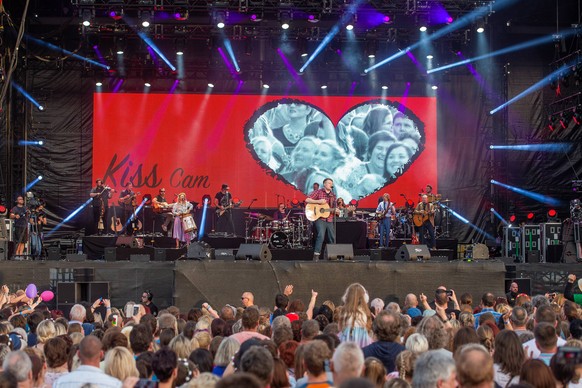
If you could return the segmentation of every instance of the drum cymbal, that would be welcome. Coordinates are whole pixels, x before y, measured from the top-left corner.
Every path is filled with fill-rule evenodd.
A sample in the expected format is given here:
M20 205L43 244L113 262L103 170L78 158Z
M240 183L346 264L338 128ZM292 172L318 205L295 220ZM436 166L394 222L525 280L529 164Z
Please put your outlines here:
M272 221L273 219L273 217L266 215L261 214L260 217L261 218L267 221Z
M263 216L262 214L254 212L245 212L244 214L248 216L250 218L262 218Z
M446 199L438 201L442 203L447 203L452 202L452 200Z

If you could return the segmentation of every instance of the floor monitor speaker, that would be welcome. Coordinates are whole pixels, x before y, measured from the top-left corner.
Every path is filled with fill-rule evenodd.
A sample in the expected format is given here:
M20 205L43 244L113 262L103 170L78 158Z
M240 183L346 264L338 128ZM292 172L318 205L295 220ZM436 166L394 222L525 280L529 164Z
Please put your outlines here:
M241 244L235 256L236 260L250 260L271 261L272 257L272 253L266 244Z

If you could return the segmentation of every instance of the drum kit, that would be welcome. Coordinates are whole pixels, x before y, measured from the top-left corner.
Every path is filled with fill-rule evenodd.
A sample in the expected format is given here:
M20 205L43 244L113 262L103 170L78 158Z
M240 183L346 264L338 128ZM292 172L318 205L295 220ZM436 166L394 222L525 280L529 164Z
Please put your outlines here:
M254 212L245 212L245 238L246 242L265 244L269 244L270 248L282 249L285 248L301 248L310 246L312 236L311 225L305 218L304 214L296 214L288 219L280 220L275 220L270 216Z

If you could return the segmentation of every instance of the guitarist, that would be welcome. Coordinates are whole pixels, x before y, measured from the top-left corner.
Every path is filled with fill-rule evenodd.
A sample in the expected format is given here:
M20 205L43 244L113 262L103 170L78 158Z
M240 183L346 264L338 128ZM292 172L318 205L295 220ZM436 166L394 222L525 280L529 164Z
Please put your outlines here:
M214 198L214 205L216 206L217 214L217 218L215 231L217 232L229 234L235 234L235 229L231 210L234 205L233 198L230 192L230 188L228 184L222 184L221 191L217 192Z
M328 241L331 245L335 243L335 235L333 219L335 214L339 213L339 209L335 209L335 211L330 212L329 218L318 218L315 222L316 236L317 234L314 250L314 255L313 260L315 261L319 260L326 232L327 232ZM323 182L323 189L314 190L306 199L306 203L317 204L328 204L333 210L336 206L336 197L333 191L333 180L330 178L325 178Z
M101 234L102 230L99 230L99 222L101 218L103 225L104 231L108 231L108 212L109 206L108 202L112 195L112 190L105 187L103 183L102 179L96 179L96 187L92 188L90 192L90 197L94 200L92 201L93 213L93 218L94 226L96 233Z
M171 212L172 206L167 201L165 196L166 192L165 188L160 188L158 195L154 197L152 201L154 206L154 208L158 208L162 209L161 213L156 215L158 221L163 221L161 227L164 232L168 232L168 226L173 220L173 216ZM170 211L162 211L167 208Z
M390 195L387 193L383 193L382 200L377 207L376 212L378 218L380 230L380 236L379 247L382 248L383 247L388 248L390 239L391 221L392 216L396 214L396 211L393 203L390 202Z
M131 182L126 185L126 188L120 192L120 196L118 201L122 206L124 211L122 220L123 224L127 227L126 229L128 236L133 234L132 228L127 225L128 220L132 217L134 209L136 193L133 190L133 185Z
M414 214L417 215L421 215L426 218L420 227L420 240L421 244L426 244L429 249L436 249L435 229L434 224L434 205L428 201L428 197L426 194L421 196L422 200L416 207ZM425 231L428 231L430 241L427 241L425 235Z

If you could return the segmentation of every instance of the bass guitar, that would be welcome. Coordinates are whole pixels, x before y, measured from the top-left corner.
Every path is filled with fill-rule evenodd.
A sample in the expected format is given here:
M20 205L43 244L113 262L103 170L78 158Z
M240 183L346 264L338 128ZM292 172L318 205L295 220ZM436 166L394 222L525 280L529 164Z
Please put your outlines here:
M434 227L434 211L416 211L413 215L413 222L415 226L420 227L424 224L425 221L429 220Z
M322 204L318 204L308 203L305 207L305 215L308 220L313 222L320 218L328 218L332 212L335 212L335 208L331 208L328 203Z
M228 210L232 208L240 206L243 202L242 200L236 203L233 203L229 205L225 206L221 209L222 208L218 208L216 209L216 213L219 217L222 216Z

